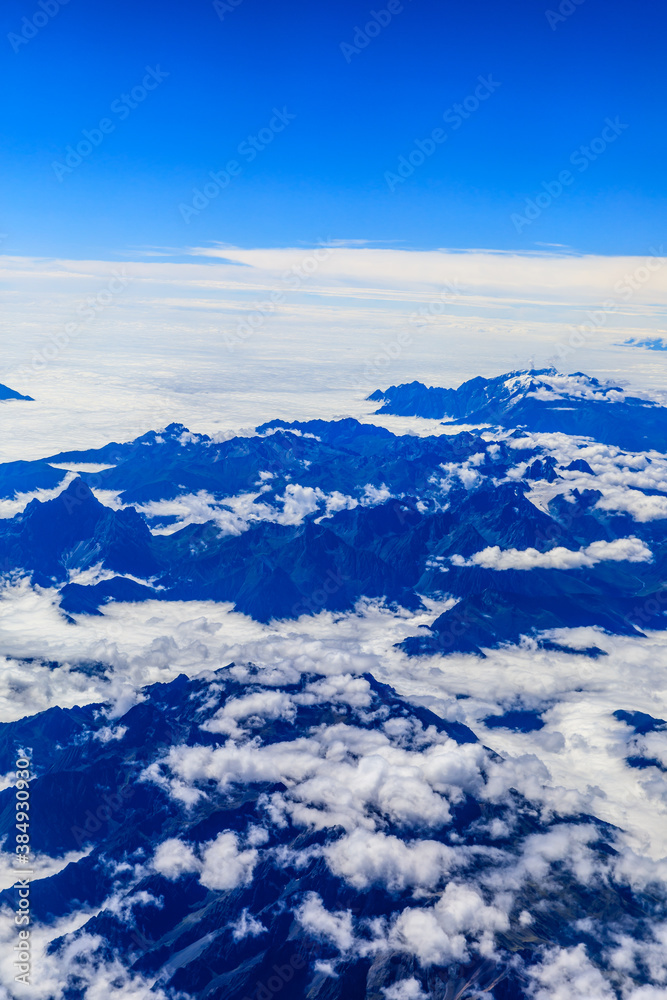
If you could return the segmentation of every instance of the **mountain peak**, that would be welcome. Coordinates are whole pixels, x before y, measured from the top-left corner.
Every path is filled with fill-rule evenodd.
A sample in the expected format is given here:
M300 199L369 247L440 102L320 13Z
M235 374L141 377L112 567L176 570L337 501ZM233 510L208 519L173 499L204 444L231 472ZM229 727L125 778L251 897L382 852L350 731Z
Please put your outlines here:
M490 378L477 377L463 383L458 389L427 387L421 383L403 384L374 392L368 399L382 404L376 413L442 419L451 422L475 423L525 429L535 432L561 432L572 435L589 437L630 450L667 449L667 409L652 401L628 395L622 387L613 382L604 382L579 371L565 375L551 368L518 370Z
M42 501L34 498L26 507L22 514L17 516L17 520L33 525L31 530L46 531L50 537L63 534L74 537L89 529L110 511L94 495L87 483L78 477L69 483L65 489L54 498Z
M11 400L15 400L34 401L33 397L27 395L23 395L3 384L0 384L0 401Z

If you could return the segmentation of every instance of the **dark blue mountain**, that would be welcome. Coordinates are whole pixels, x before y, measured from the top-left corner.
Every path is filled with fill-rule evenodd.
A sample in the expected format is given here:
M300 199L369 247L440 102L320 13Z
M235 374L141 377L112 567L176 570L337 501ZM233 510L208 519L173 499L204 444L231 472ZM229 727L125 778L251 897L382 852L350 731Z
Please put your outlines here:
M34 401L32 396L23 395L3 384L0 384L0 401L9 400L17 400Z
M87 568L102 561L107 568L117 572L149 576L159 569L152 552L153 539L144 519L132 507L115 511L101 504L82 480L76 479L55 499L43 502L33 498L22 513L11 519L0 522L0 560L4 566L20 568L31 571L36 581L67 581L69 570Z
M424 634L405 640L404 649L411 654L445 651L482 652L483 648L561 627L594 626L619 635L642 635L642 629L667 627L664 602L654 600L667 574L667 519L634 520L630 514L601 506L602 491L568 488L567 475L581 474L596 482L590 463L578 458L560 466L554 455L524 445L517 430L494 442L469 432L436 436L396 435L383 428L351 420L268 423L254 435L217 443L176 423L128 444L57 455L49 461L116 463L100 473L83 473L52 501L33 500L22 513L0 522L0 566L30 573L36 583L61 585L62 609L68 615L99 612L110 600L139 601L146 599L232 601L237 609L263 622L322 611L349 612L362 597L417 610L425 597L454 596L460 603L439 617ZM645 545L640 561L606 561L562 570L559 565L496 569L473 561L482 550L584 550L592 544L608 545L618 538ZM0 484L50 484L62 472L43 462L0 466ZM176 515L159 514L160 502L189 497L211 515L180 527ZM116 577L85 586L70 579L71 573L100 564ZM90 487L118 491L122 509L110 509L96 499ZM544 505L532 502L532 490L549 486L555 493ZM611 412L634 413L634 402L600 402ZM245 496L244 515L235 515L234 498ZM473 391L488 394L488 381Z
M0 498L11 498L18 494L30 492L39 489L51 489L57 486L63 479L65 474L62 470L53 468L47 461L17 461L8 463L0 464Z
M7 775L18 752L31 754L30 836L37 859L30 901L34 920L51 942L39 972L41 996L52 1000L90 1000L104 996L166 1000L369 1000L545 1000L552 986L560 996L632 1000L663 990L660 929L667 917L667 893L649 859L630 852L622 832L587 811L602 799L597 750L585 796L543 762L567 736L575 753L585 737L553 730L554 700L482 690L477 674L490 665L468 657L473 696L459 691L460 653L511 658L513 645L587 658L585 675L600 690L619 659L603 633L645 642L647 631L667 628L667 459L667 410L577 373L568 377L547 369L469 381L456 390L407 385L372 394L383 412L448 420L439 434L400 433L359 420L269 421L250 434L220 441L176 423L126 442L0 466L0 497L13 512L36 490L55 493L0 521L0 565L9 593L56 596L68 626L45 649L62 649L64 632L75 639L69 661L8 657L6 693L22 692L33 667L53 702L109 698L105 703L47 710L0 726L0 747ZM262 666L242 660L210 671L207 647L186 662L194 675L148 686L141 656L154 671L153 646L135 658L116 647L112 629L127 620L128 637L147 600L162 601L158 662L171 653L170 617L181 630L172 602L221 601L275 630L234 622L255 635ZM629 699L605 721L614 763L658 800L666 771L664 710L638 711ZM409 663L394 650L386 657L400 690L420 690L417 706L367 672L369 659L333 642L347 628L369 628L368 599L395 613L392 638L407 655L439 658ZM0 847L8 869L18 829L16 788L0 790ZM554 629L596 628L576 649ZM109 662L82 658L81 648L109 649ZM325 610L337 613L330 633L327 618L290 623ZM107 467L66 477L66 469L88 463ZM11 911L19 904L13 888L0 894ZM183 634L204 618L197 602ZM556 953L565 962L557 973L548 964ZM484 732L490 750L462 720Z
M505 427L524 427L532 431L564 433L591 437L598 441L633 450L650 449L667 450L667 409L649 400L627 395L621 387L603 383L580 372L566 376L561 375L553 368L535 370L523 370L488 379L477 377L465 382L457 390L429 387L417 382L376 390L368 399L382 404L377 413L435 418L468 423L488 423Z
M563 626L595 625L620 634L638 634L633 612L641 596L659 588L664 565L664 522L633 529L650 543L654 561L642 563L614 563L612 573L605 561L585 569L494 570L451 563L454 556L464 559L489 546L550 551L550 531L559 524L557 509L547 515L527 500L521 484L482 484L473 492L459 488L450 489L448 509L440 509L433 496L407 497L339 511L323 519L315 512L296 525L261 521L239 535L221 533L214 521L190 525L168 535L153 535L145 519L131 506L116 511L102 505L80 478L55 499L44 503L33 499L22 514L0 523L0 556L5 566L30 571L37 582L67 583L70 571L101 564L119 578L88 587L68 583L63 589L63 611L93 611L111 599L139 601L149 596L170 600L208 599L234 602L238 609L260 620L295 617L324 609L347 611L362 597L378 598L410 608L419 608L422 594L436 597L446 591L462 598L462 602L432 625L436 633L444 629L452 649L471 650L518 638L522 634ZM591 510L589 498L582 498L578 522L566 532L570 549L609 538L609 526L618 520L621 536L629 532L624 520ZM405 647L412 653L442 647L442 637L435 637L435 648L430 639L409 640ZM664 615L660 606L650 619L653 627L665 627ZM455 624L462 615L467 623L461 635ZM122 578L129 575L142 579L145 585Z
M262 996L261 986L282 975L293 999L362 1000L413 978L429 997L473 996L497 983L492 995L500 1000L530 1000L525 973L544 947L585 945L600 962L620 934L646 939L658 905L664 905L664 886L645 897L614 876L613 829L585 815L544 817L516 791L497 801L484 777L486 769L503 765L497 755L480 747L470 729L410 705L369 675L359 678L351 701L315 694L322 679L305 673L296 681L262 686L262 672L249 667L242 682L233 665L192 680L183 677L147 688L144 699L110 724L103 705L50 710L0 728L0 743L10 759L16 746L30 745L37 770L30 789L33 850L58 857L77 850L84 855L50 877L35 881L32 891L33 918L48 926L76 914L85 918L51 945L51 956L63 959L62 997L85 1000L88 962L110 969L120 986L120 967L147 984L158 982L168 996L231 1000ZM554 860L540 880L513 877L506 914L495 908L499 939L492 959L470 929L468 951L456 961L418 961L390 930L412 917L428 924L441 893L468 893L465 906L492 906L493 890L541 835L577 836L579 828L589 828L590 857L604 877L604 890L594 891L568 867ZM248 698L283 698L282 717L250 719L232 744L214 723ZM433 788L419 810L392 797L389 789L430 789L415 765L433 751L446 754L448 791L432 773ZM358 944L354 949L321 933L323 911L341 915ZM365 780L348 804L322 795L315 775L321 774L332 790L347 775L349 781ZM370 718L376 721L375 751L386 754L386 793L367 784L380 759L366 743ZM0 835L14 834L16 806L13 788L0 792ZM401 786L401 762L414 762L410 783ZM526 718L510 714L498 722L527 727ZM68 964L64 956L83 949L89 958ZM179 784L171 785L175 770L188 761ZM13 892L7 889L0 898L13 908ZM350 826L356 810L366 829ZM321 921L302 916L308 904ZM472 760L480 773L470 788ZM441 874L427 858L441 857ZM335 965L336 976L323 972L327 962ZM474 908L463 920L477 925ZM385 855L374 860L367 843ZM336 733L337 752L326 732ZM279 781L283 767L293 776ZM538 916L526 924L526 911Z

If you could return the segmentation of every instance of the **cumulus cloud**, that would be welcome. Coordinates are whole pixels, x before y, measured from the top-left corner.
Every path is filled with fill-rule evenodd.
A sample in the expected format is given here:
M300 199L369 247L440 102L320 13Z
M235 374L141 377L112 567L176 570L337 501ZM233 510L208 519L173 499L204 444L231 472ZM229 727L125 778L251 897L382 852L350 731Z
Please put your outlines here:
M427 1000L427 994L423 992L420 983L414 978L402 980L401 981L382 990L386 1000Z
M467 885L450 883L436 904L427 908L405 908L392 923L389 930L388 939L391 946L416 956L422 965L427 967L434 964L443 965L457 961L466 961L469 955L469 945L487 957L494 954L494 935L499 931L507 930L509 926L508 913L494 905L488 905L479 891Z
M287 484L283 497L278 498L283 501L283 514L281 519L282 523L291 524L300 524L306 516L317 510L320 503L325 497L321 490L310 487L304 487L298 484Z
M666 657L664 638L657 634L644 641L606 636L595 630L563 631L554 637L578 648L597 644L609 653L603 661L540 650L533 644L492 652L487 661L474 664L464 655L449 657L444 671L441 657L412 662L392 644L434 617L438 610L398 615L371 602L346 616L324 613L306 621L264 627L215 604L116 606L104 620L84 618L76 629L44 614L50 595L20 588L8 600L4 619L6 640L40 647L45 627L49 641L70 652L69 662L102 657L138 698L148 678L161 680L238 659L230 674L250 689L235 701L238 725L260 715L246 714L256 687L280 695L280 685L297 682L301 672L312 671L317 677L304 685L304 695L363 710L370 691L361 671L397 686L403 695L449 718L467 722L474 730L479 719L507 708L519 699L543 712L546 733L562 735L561 750L541 742L541 734L494 730L488 741L504 758L489 763L481 747L453 747L443 734L421 735L403 718L374 731L356 725L339 726L273 747L189 747L167 761L168 789L200 794L210 776L224 789L236 782L283 781L289 790L267 803L266 822L290 821L307 828L345 826L339 850L323 857L332 872L349 884L398 885L411 892L438 891L437 870L429 852L457 797L467 791L481 801L506 802L510 788L525 794L547 818L552 812L587 812L628 831L615 842L620 855L609 870L638 888L666 874L652 859L666 855L664 793L649 782L647 771L627 767L633 733L612 715L620 707L666 717L667 691L654 667ZM487 868L485 887L471 885L486 904L506 914L502 901L489 901L487 890L506 893L562 863L587 885L596 872L589 825L574 824L521 844L521 858L498 865L496 881ZM111 683L64 666L58 673L39 664L9 665L7 679L43 677L52 685L50 697L98 700ZM443 931L436 914L425 907L432 951L457 948L456 929ZM262 845L249 839L225 845L241 879L256 859L236 857ZM491 949L492 932L473 928L461 931L467 950ZM419 824L422 842L397 834L398 852L383 823ZM456 855L444 878L470 879L465 853L451 845ZM392 947L403 925L386 925L376 948ZM417 941L408 924L398 951ZM200 874L205 845L192 847ZM372 853L365 833L381 835ZM351 851L348 839L355 836L358 850ZM490 860L478 857L481 872ZM416 845L427 844L422 858Z
M310 896L303 902L301 926L339 955L370 957L399 951L427 965L496 955L497 935L508 929L515 894L527 883L544 882L563 865L582 884L590 886L598 874L624 874L614 858L603 869L592 848L598 834L594 823L561 824L542 834L513 838L512 857L503 851L471 854L455 844L436 841L447 821L442 809L469 793L481 802L507 803L511 788L543 807L543 820L563 805L572 812L602 805L609 810L624 796L634 811L627 784L643 777L622 763L629 727L613 718L617 690L627 691L627 678L633 678L637 709L661 695L654 678L655 657L648 652L637 661L637 644L627 639L616 662L612 660L614 637L598 637L611 648L607 688L601 689L599 663L525 648L497 653L493 666L484 662L473 677L468 657L449 659L447 671L410 662L391 646L390 628L374 670L397 683L417 701L428 699L431 708L454 709L470 721L484 704L517 692L552 704L544 719L565 731L568 744L558 771L558 758L532 742L532 734L507 734L510 748L523 742L550 760L547 769L534 753L491 757L478 745L458 746L433 727L426 730L405 718L396 718L374 731L359 724L337 724L267 747L242 737L223 746L175 747L151 777L166 776L165 790L206 788L211 777L221 790L258 781L282 782L287 790L264 801L266 827L289 820L299 827L332 829L347 823L346 832L327 843L320 855L333 874L361 892L373 886L388 892L413 892L412 903L378 925L356 924L352 914ZM245 648L260 664L231 667L228 675L255 688L228 702L240 722L259 709L248 701L256 694L282 695L278 684L293 681L295 665L327 668L328 674L304 685L304 692L321 699L326 693L363 714L369 682L340 667L351 662L340 653L348 643L361 650L363 629L368 627L368 640L377 650L382 612L368 607L369 622L362 615L337 617L339 633L332 638L333 616L324 615L309 624L309 637L258 631ZM250 883L266 839L266 833L259 828L244 838L228 830L213 842L189 846L174 837L159 847L152 866L171 879L191 870L207 887L223 891ZM579 780L584 790L601 775L606 784L599 797L566 799ZM563 989L584 988L595 981L566 968ZM556 971L536 972L535 989L546 991L559 982ZM250 914L231 931L249 937L263 932ZM618 839L617 844L629 872L637 876L641 865ZM471 698L456 703L451 694L464 681ZM638 953L633 961L645 963L651 955L657 971L658 940L652 953ZM639 880L654 881L657 869L647 866ZM618 967L629 947L618 941ZM280 707L276 700L261 703L262 711ZM198 633L216 642L216 629ZM425 906L424 894L442 894ZM339 663L331 664L331 650L338 649ZM387 833L386 823L397 823L400 829ZM211 683L220 696L220 674ZM600 733L611 742L591 743ZM610 761L619 768L604 776ZM261 857L277 857L268 846ZM645 814L638 812L634 822L642 824ZM265 673L268 686L264 691L260 682ZM391 627L407 627L405 619Z
M303 486L297 483L287 483L283 494L275 496L275 503L261 502L261 498L267 494L269 487L265 484L258 492L217 499L204 489L193 495L184 493L173 499L153 501L142 504L125 504L132 506L149 519L150 530L157 535L170 535L190 524L214 523L222 535L238 536L260 522L271 522L286 525L299 525L311 514L322 510L321 516L326 517L339 510L355 508L360 500L336 491L328 494L317 487ZM366 487L363 503L367 505L381 503L390 495L387 490ZM177 519L164 524L159 523L161 518ZM116 507L124 506L117 502Z
M227 744L219 748L182 746L171 749L164 760L169 776L153 764L146 770L146 777L162 784L177 798L201 795L196 783L214 779L223 790L234 783L283 782L290 791L272 796L274 815L289 815L293 823L315 829L340 826L351 832L360 827L374 829L381 814L399 825L416 825L428 829L448 823L451 817L450 801L459 802L464 790L480 789L483 783L480 770L484 749L474 744L462 746L435 731L426 738L422 748L411 751L395 745L385 733L339 723L318 730L310 736L264 746Z
M484 458L484 454L480 453L460 463L450 462L441 464L441 468L445 474L443 478L433 477L433 482L437 482L440 489L444 492L448 492L457 481L465 488L469 490L473 489L481 483L483 478L477 467Z
M391 493L384 483L377 487L369 483L364 486L364 495L361 503L366 506L374 505L382 503L391 497Z
M636 521L642 523L667 517L667 497L655 493L667 493L667 456L653 450L642 452L627 452L618 447L558 433L529 433L505 439L511 449L536 449L554 457L559 465L559 480L552 483L536 482L527 497L546 511L546 503L559 494L572 498L572 490L599 490L603 495L596 505L597 509L628 513ZM575 460L586 461L593 473L566 468ZM520 478L525 472L526 462L508 471L508 478Z
M172 880L178 879L181 875L200 870L201 866L191 846L176 838L172 838L160 844L155 853L153 860L153 866L157 872Z
M154 534L171 534L190 524L201 524L211 521L216 524L221 534L238 536L248 529L249 521L238 511L228 509L228 502L220 503L206 491L202 490L195 494L183 494L174 499L154 501L143 504L128 504L136 509L150 520L154 519L158 520L158 525L151 525L151 529ZM178 519L169 524L159 525L159 519L165 517ZM253 499L259 494L250 494L245 505L249 508ZM237 504L242 507L244 498L240 497Z
M324 854L331 871L360 890L366 889L373 885L381 885L390 891L402 891L408 888L435 888L457 861L457 851L448 846L432 840L406 842L396 837L363 829L358 829L324 848Z
M242 731L238 723L255 718L264 721L282 718L287 719L293 718L296 710L292 698L284 692L261 690L245 696L228 701L213 717L202 724L202 728L210 732L225 733L236 735Z
M555 863L561 863L570 870L582 884L589 885L600 864L587 846L599 839L599 831L591 824L558 824L546 832L529 835L524 841L520 859L515 870L518 876L517 885L525 881L538 882L545 879ZM503 885L510 885L511 878L502 879Z
M499 798L512 783L544 807L570 814L580 809L626 830L624 877L645 883L655 877L654 859L667 855L666 816L660 797L647 784L647 772L627 766L629 730L612 715L620 707L667 718L667 687L654 666L667 658L664 634L651 632L646 640L607 636L595 629L559 630L553 637L570 648L601 647L607 654L603 660L546 651L530 641L509 650L492 650L483 662L459 653L448 657L445 672L441 656L412 660L394 646L407 635L414 635L454 602L432 602L416 613L392 610L377 602L362 602L356 612L341 616L329 612L267 627L214 602L110 604L103 618L82 616L74 629L58 613L54 592L32 588L23 581L0 594L0 628L7 657L0 673L0 714L7 722L57 704L63 707L111 700L118 715L141 699L144 685L171 680L180 673L193 676L234 660L233 676L242 683L277 687L296 682L303 671L332 681L332 699L365 697L364 671L396 687L403 696L451 720L462 721L478 732L481 720L519 702L542 711L546 727L531 734L496 728L484 739L507 759L496 784L494 768L489 771ZM232 774L265 774L268 781L285 772L280 757L272 768L262 753L256 754L252 769L240 759L227 761ZM360 822L358 810L349 805L348 771L337 773L334 796L343 785L338 809L351 833ZM296 775L298 786L325 751L319 746L302 758L303 770ZM171 787L197 799L200 791L174 774ZM475 767L469 769L470 794L481 794ZM401 720L392 720L391 742L401 745ZM104 673L78 670L79 663L102 662ZM304 804L303 820L330 821L319 809L309 814ZM305 693L319 702L324 693L313 680ZM424 814L446 819L442 800ZM343 677L351 675L360 686L354 696ZM289 815L300 804L291 796L285 806ZM451 767L462 765L468 758L451 755ZM48 661L61 663L55 671ZM599 683L603 663L604 686Z
M599 969L591 963L583 943L569 949L558 948L548 951L542 964L530 969L528 973L533 983L533 995L536 1000L571 1000L575 997L585 997L589 1000L615 1000L616 995L610 984L603 976Z
M648 969L651 979L657 983L667 984L667 922L652 923L649 936L633 937L626 933L616 934L617 946L610 951L609 957L612 968L621 972L635 972L641 967ZM667 993L667 985L663 985L662 993L654 986L643 986L630 994L632 1000L646 999L653 1000L654 996L662 1000Z
M646 495L638 490L628 488L624 490L607 490L597 504L598 509L625 512L629 513L637 522L645 522L667 518L667 497L651 495Z
M352 922L352 915L350 911L330 911L325 908L321 898L317 893L311 892L306 897L304 901L296 912L296 916L301 925L313 936L334 945L339 952L344 954L352 949L354 942L354 934Z
M195 854L193 847L177 838L172 838L160 844L153 858L152 864L155 871L174 881L187 873L198 872L200 882L209 889L229 890L250 882L259 856L257 850L253 848L245 850L240 849L238 836L232 831L221 832L213 841L198 846L199 858Z
M127 731L127 727L123 726L105 726L96 731L94 735L95 739L103 743L108 743L112 741L122 739Z
M367 708L371 702L371 688L369 680L346 673L325 678L307 684L303 693L295 695L293 699L295 703L306 705L319 704L326 702L337 704L345 704L359 708Z
M239 917L231 926L233 939L238 942L249 937L257 937L267 932L267 928L249 912L247 908L244 908Z
M467 559L459 555L452 556L451 560L454 566L479 566L486 569L499 570L528 570L536 568L542 568L563 570L592 567L600 562L607 561L651 562L653 557L651 551L645 543L634 537L612 540L612 542L598 541L578 550L572 550L559 546L544 552L531 548L523 550L515 549L502 550L499 546L488 547L474 554Z
M209 889L228 890L250 882L259 855L257 849L240 850L238 836L232 832L225 832L218 835L215 840L205 847L202 853L202 868L199 881Z
M32 974L28 993L36 1000L49 1000L62 995L66 988L77 989L86 1000L100 1000L108 995L112 984L114 1000L142 1000L150 996L152 1000L169 1000L167 993L153 980L128 969L121 955L113 952L101 936L79 930L94 914L84 909L72 916L48 924L30 923L30 943ZM0 922L0 995L3 1000L11 1000L16 996L15 979L15 953L13 949L17 942L13 911L4 908ZM11 984L12 992L4 984Z

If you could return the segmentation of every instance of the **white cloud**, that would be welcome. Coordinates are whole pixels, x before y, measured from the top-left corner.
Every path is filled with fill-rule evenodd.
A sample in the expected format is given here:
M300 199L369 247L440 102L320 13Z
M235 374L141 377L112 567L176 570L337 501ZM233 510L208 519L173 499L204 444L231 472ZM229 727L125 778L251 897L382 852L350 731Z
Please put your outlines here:
M305 516L317 510L320 503L325 497L321 490L310 487L304 487L297 484L287 484L284 496L279 498L284 504L282 522L288 524L298 524L302 522Z
M474 455L462 463L451 462L442 464L441 468L445 474L444 478L440 479L439 484L440 489L446 493L457 480L468 490L473 489L481 483L483 478L477 468L484 456L481 452L479 455ZM438 478L436 474L432 478L432 482L436 483Z
M241 731L238 723L256 717L262 720L282 719L291 719L295 714L295 708L292 698L283 692L263 690L235 699L230 700L210 719L203 723L201 728L210 732L225 733L236 735Z
M369 681L361 677L355 677L351 674L346 673L325 678L321 680L307 684L304 693L295 695L293 699L296 704L320 704L324 702L329 702L335 704L345 704L359 708L367 708L371 702L371 687Z
M80 991L85 1000L104 1000L108 995L112 983L114 1000L143 1000L150 996L152 1000L168 1000L167 993L152 979L129 971L119 955L109 955L107 944L99 935L82 932L75 934L96 912L84 909L68 917L49 924L32 923L30 929L30 945L32 972L28 995L35 1000L49 1000L62 994L66 985L71 985ZM13 912L5 907L0 923L0 998L10 1000L17 995L15 960L14 947L17 941ZM57 948L51 945L63 938L63 942ZM12 993L3 984L11 984Z
M667 718L667 687L656 664L667 663L667 644L662 632L641 640L607 636L595 629L561 630L553 634L556 641L576 647L599 646L609 654L600 660L545 651L531 642L506 650L489 650L484 661L459 654L411 659L393 646L452 606L452 601L429 602L425 611L396 613L376 602L362 602L357 613L342 615L326 612L267 627L214 602L119 604L107 606L104 617L81 616L75 629L56 611L53 592L34 589L23 582L0 593L0 633L6 655L0 675L0 718L8 722L56 704L67 707L111 700L120 714L138 701L144 685L171 680L180 673L193 676L234 660L233 676L244 684L279 685L296 682L302 671L332 679L334 701L347 696L349 682L336 678L371 673L380 681L394 685L400 694L451 720L462 721L481 734L480 720L519 703L546 711L544 729L529 734L498 729L485 733L483 741L506 756L505 773L516 759L514 780L531 796L566 813L586 811L626 831L623 851L629 862L624 877L648 881L656 872L641 859L667 856L667 813L658 793L647 782L647 772L627 767L629 729L612 717L618 707ZM320 742L306 753L270 762L261 752L246 764L242 749L226 763L231 776L291 774L298 783L319 766ZM342 784L339 812L350 832L359 825L359 813L349 801L348 769L337 772L334 796ZM108 674L93 674L77 669L80 662L106 663ZM417 782L409 794L422 787L426 806L431 800L437 816L446 803L429 799L428 789ZM461 766L467 756L451 755L449 767ZM313 681L306 694L319 698L324 694ZM472 794L477 794L476 767L470 766ZM508 778L496 785L501 797ZM50 659L61 663L56 671L48 666ZM320 821L337 820L318 811ZM250 661L257 665L256 671L242 665ZM302 822L311 819L304 807Z
M571 1000L575 997L584 997L588 1000L615 1000L616 995L609 983L589 959L583 944L569 949L556 948L548 951L542 964L527 971L532 981L535 1000Z
M249 937L257 937L267 932L267 928L248 911L245 907L239 917L231 926L233 939L238 942Z
M648 496L634 489L606 491L604 495L596 505L599 509L626 512L630 514L636 522L644 522L667 518L667 497L655 496Z
M70 864L74 864L90 853L90 847L82 851L71 851L60 857L51 857L45 853L37 852L31 856L31 863L30 867L39 872L39 877L46 879L65 869ZM0 854L0 892L9 889L15 884L17 880L23 877L15 864L15 854L2 850ZM13 844L9 847L13 850Z
M391 493L384 483L377 487L369 483L364 486L364 496L361 503L367 506L379 504L384 502L391 497Z
M200 876L200 881L206 888L228 890L250 882L254 868L258 858L258 853L256 849L240 850L237 836L231 832L219 833L215 840L205 847L202 854L203 867Z
M343 878L356 888L362 890L374 885L380 885L391 891L402 891L408 888L435 888L457 860L457 851L434 840L421 840L408 843L396 837L363 829L358 829L324 848L324 853L329 867L333 873Z
M177 517L177 521L160 527L152 527L154 534L171 534L189 524L198 524L210 521L214 522L222 534L238 536L248 528L248 522L235 511L227 509L210 494L203 490L195 494L183 494L172 500L153 501L143 504L125 504L133 507L149 518Z
M160 844L154 855L152 863L154 870L174 881L187 873L198 872L200 882L209 889L229 890L248 883L252 880L253 871L259 856L258 851L253 848L240 850L238 837L234 832L227 831L220 833L213 841L198 846L199 859L193 847L174 837ZM251 917L245 925L245 934L259 933ZM241 933L239 924L237 931Z
M177 879L184 874L200 870L201 866L195 855L191 846L176 838L172 838L160 844L155 853L153 860L153 866L157 872L172 880Z
M46 502L58 496L76 477L73 473L68 473L55 488L47 489L40 489L24 493L17 493L10 499L0 498L0 518L11 518L24 511L27 506L34 498L42 502Z
M609 952L610 965L621 972L634 972L641 966L647 968L651 979L656 983L667 984L667 923L659 923L653 922L650 929L650 936L641 938L624 933L615 935L618 945ZM630 1000L663 1000L667 994L667 985L663 985L662 991L655 986L644 986L630 993Z
M427 1000L427 994L424 993L419 982L413 978L402 980L401 981L383 990L386 1000Z
M122 739L127 731L127 727L118 725L120 726L107 726L97 730L94 735L94 738L103 743L107 743L116 740Z
M599 490L603 495L595 506L601 510L628 512L637 522L646 522L667 517L667 496L655 496L655 491L667 493L667 456L655 451L626 452L617 447L557 433L546 434L533 433L515 437L508 437L506 443L511 449L528 448L542 450L554 457L563 468L559 469L559 480L552 483L536 482L527 497L546 512L548 502L559 494L572 498L572 490ZM574 460L584 460L591 468L593 474L565 468ZM510 478L519 478L525 473L525 463L508 472ZM652 491L650 496L641 491Z
M352 916L350 911L343 911L331 912L324 907L321 897L316 893L310 892L296 913L297 918L306 931L315 937L333 944L343 954L351 950L354 943L354 934L352 924Z
M223 790L236 782L283 782L289 791L273 796L273 811L289 815L295 824L317 829L340 826L351 832L360 827L374 829L381 815L400 825L418 825L425 829L441 826L450 821L450 800L459 802L464 790L481 790L482 782L480 767L485 756L483 748L473 744L460 746L442 734L430 733L420 751L410 751L397 746L383 733L339 723L318 729L310 736L264 746L228 743L223 747L174 747L164 759L171 776L166 783L161 771L153 765L147 769L146 776L159 782L177 798L198 793L196 782L214 779Z
M586 376L559 374L553 375L542 375L538 378L541 384L536 391L525 393L525 389L531 380L531 376L522 376L509 380L505 383L511 391L516 390L516 403L524 394L548 402L553 402L561 400L597 400L604 399L612 403L623 402L625 398L624 391L613 388L602 393L599 388L592 386Z
M509 929L509 921L506 913L496 906L486 904L482 895L472 887L451 882L447 887L437 903L429 908L406 908L391 923L388 940L391 946L415 955L423 966L436 964L441 965L467 960L469 944L488 958L494 954L493 938L496 932Z
M150 525L153 534L170 535L189 524L200 524L211 521L217 526L221 534L238 536L255 524L267 521L287 525L301 524L306 517L320 509L324 511L323 516L327 516L339 510L354 508L360 502L355 498L335 491L328 495L319 488L305 487L297 483L288 483L283 494L275 498L280 505L258 502L268 489L265 484L259 492L242 494L218 500L204 489L196 494L182 494L171 500L152 501L142 504L129 503L121 506L131 506L149 518L177 517L176 521L162 525ZM365 504L382 503L389 495L388 491L378 490L366 495Z
M596 870L596 862L593 854L588 848L589 844L599 839L599 831L591 824L561 824L553 827L546 832L528 836L523 845L517 872L521 881L539 882L546 878L554 863L558 862L570 869L579 881L586 885L590 884L593 875Z
M650 549L640 539L629 537L608 542L598 541L578 550L572 550L559 546L545 552L530 548L524 550L512 549L503 550L498 546L489 547L474 554L467 559L459 555L452 556L451 561L456 566L480 566L487 569L500 570L527 570L538 568L566 570L593 566L603 561L651 562L653 557Z

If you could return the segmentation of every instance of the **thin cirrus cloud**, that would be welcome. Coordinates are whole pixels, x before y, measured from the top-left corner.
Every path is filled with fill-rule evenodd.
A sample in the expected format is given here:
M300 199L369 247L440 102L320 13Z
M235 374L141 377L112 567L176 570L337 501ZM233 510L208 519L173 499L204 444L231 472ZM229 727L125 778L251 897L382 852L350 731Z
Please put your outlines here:
M230 328L271 292L284 292L284 297L271 312L271 323L322 321L330 330L342 323L356 322L361 340L379 323L389 327L426 304L428 322L443 325L450 321L475 331L480 321L495 321L494 335L515 334L528 318L538 324L532 335L539 339L541 323L549 332L556 324L586 322L586 311L615 301L599 332L654 333L667 303L667 270L661 248L647 249L646 258L586 256L555 252L519 254L486 250L417 250L348 246L324 236L319 247L243 248L224 246L187 248L175 259L147 259L137 252L135 260L114 261L0 257L0 275L6 287L10 322L28 331L39 321L45 332L76 316L76 309L87 295L94 294L117 272L124 271L131 279L106 310L100 310L91 326L96 330L106 327L110 316L139 330L147 324L146 333L159 329L163 337L185 324L205 336L216 337L210 326L218 312L219 329Z

